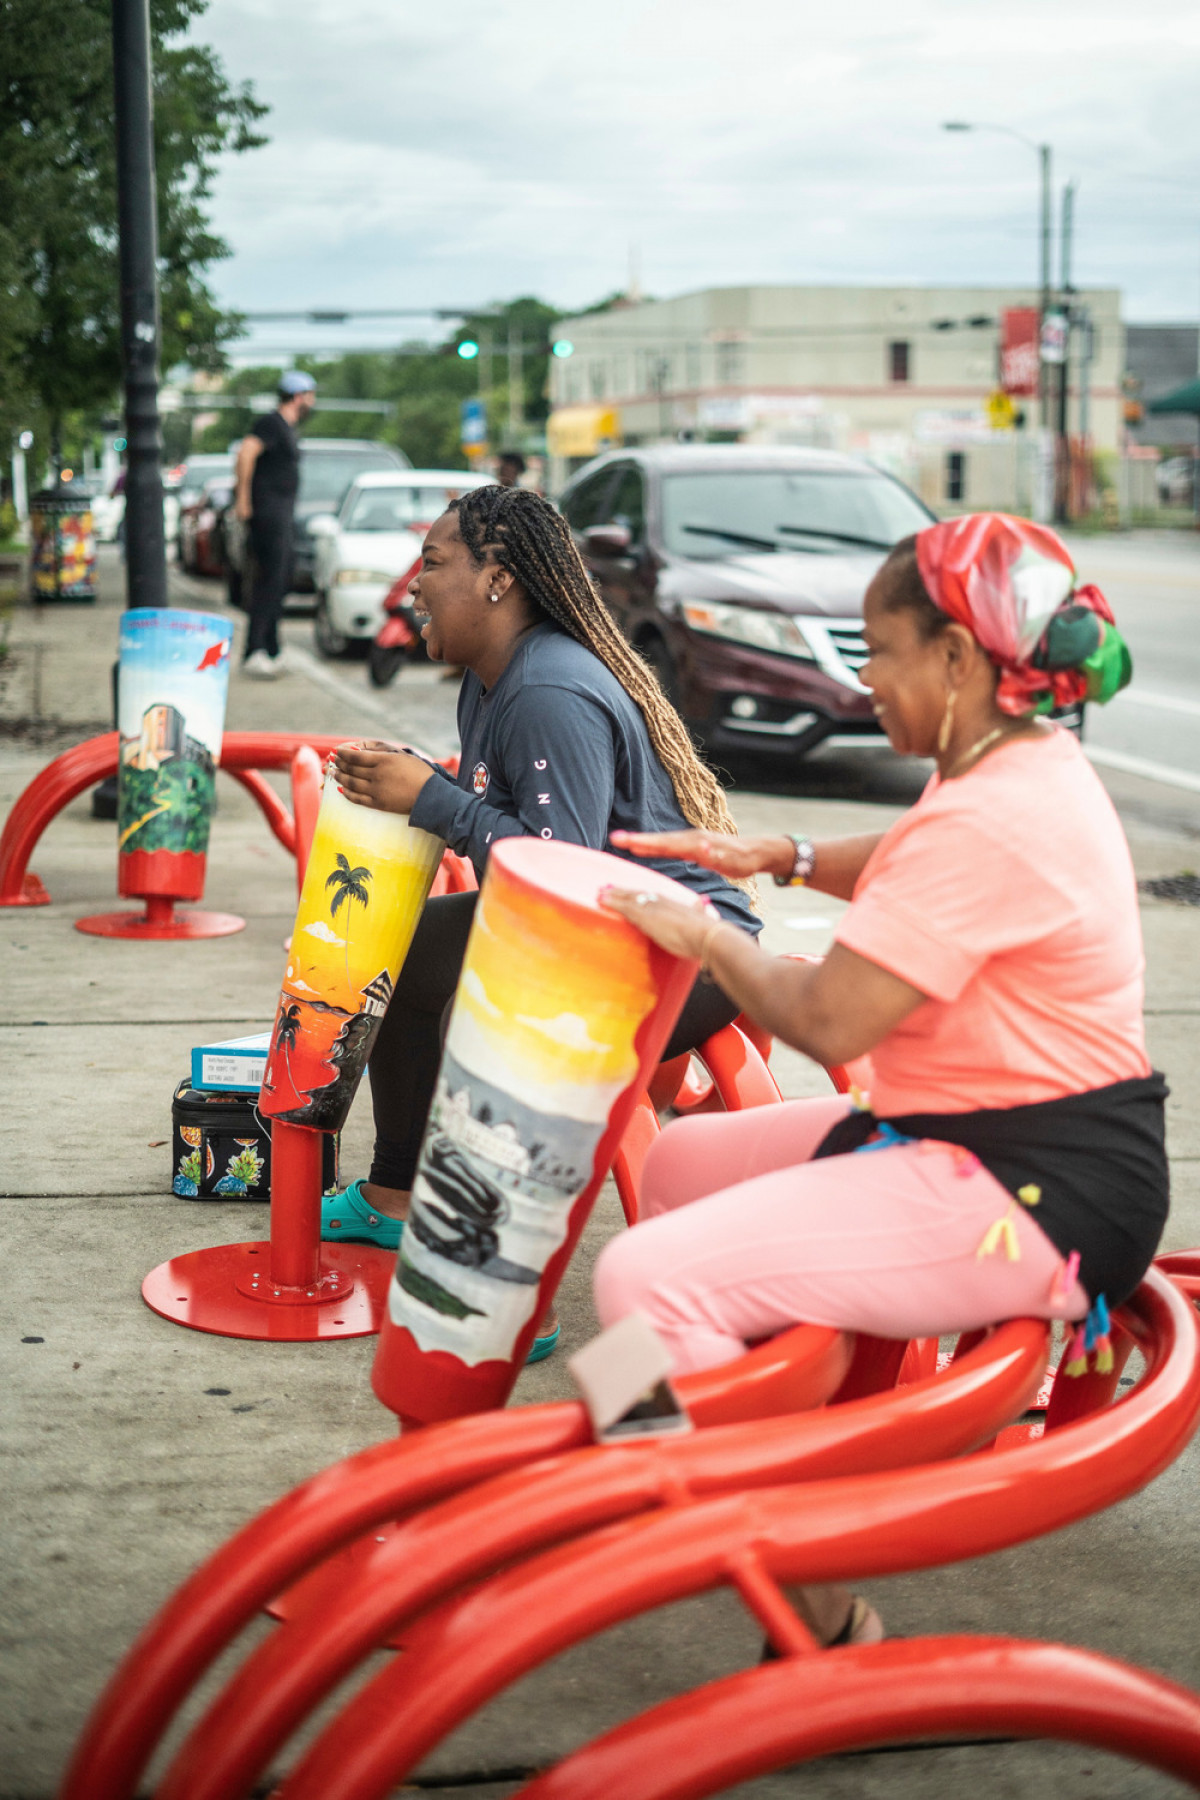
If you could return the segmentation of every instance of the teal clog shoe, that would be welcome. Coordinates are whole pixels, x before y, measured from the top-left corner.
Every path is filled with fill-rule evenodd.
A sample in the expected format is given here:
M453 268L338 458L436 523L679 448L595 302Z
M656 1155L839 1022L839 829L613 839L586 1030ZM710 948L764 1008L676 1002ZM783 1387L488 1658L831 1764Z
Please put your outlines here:
M404 1222L376 1212L363 1197L361 1179L351 1182L343 1192L322 1195L321 1216L321 1241L362 1243L393 1251L398 1250Z
M553 1332L535 1338L525 1360L527 1366L545 1359L552 1354L559 1340L561 1333L561 1325L556 1325Z

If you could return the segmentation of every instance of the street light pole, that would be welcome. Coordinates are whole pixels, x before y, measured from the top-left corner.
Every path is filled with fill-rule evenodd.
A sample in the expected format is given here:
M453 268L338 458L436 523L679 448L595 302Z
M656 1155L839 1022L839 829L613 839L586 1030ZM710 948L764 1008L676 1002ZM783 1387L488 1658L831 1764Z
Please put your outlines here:
M112 0L112 25L122 339L127 450L125 498L125 540L127 575L127 607L163 607L168 606L158 396L159 309L158 305L156 193L153 136L151 47L148 0Z
M951 121L943 124L943 130L954 132L989 131L1012 137L1036 152L1039 162L1040 186L1039 211L1039 400L1040 422L1044 430L1051 424L1051 405L1047 367L1040 356L1042 334L1051 305L1052 171L1052 152L1049 144L1035 142L1013 128L1001 125L963 121Z

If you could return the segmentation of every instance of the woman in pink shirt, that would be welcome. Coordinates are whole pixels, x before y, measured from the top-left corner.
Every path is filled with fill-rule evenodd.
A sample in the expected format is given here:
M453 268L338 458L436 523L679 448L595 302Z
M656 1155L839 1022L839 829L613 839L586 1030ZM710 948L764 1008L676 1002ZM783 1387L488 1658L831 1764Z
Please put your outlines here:
M607 903L665 947L693 957L745 1012L779 1038L827 1065L871 1054L871 1096L808 1101L672 1123L649 1154L643 1182L643 1222L605 1247L596 1272L597 1307L604 1324L639 1309L669 1345L678 1373L716 1365L800 1319L889 1337L938 1336L1021 1315L1081 1321L1065 1359L1078 1369L1090 1349L1107 1354L1107 1309L1132 1292L1156 1250L1168 1209L1163 1082L1146 1061L1142 1023L1143 957L1133 865L1114 808L1074 737L1039 717L1057 705L1106 700L1130 679L1129 656L1102 595L1078 584L1066 549L1051 531L997 514L937 524L894 548L866 593L867 685L895 750L936 759L938 770L913 809L883 834L836 840L621 834L621 845L638 853L683 856L734 877L763 872L852 901L821 965L769 958L718 920L635 891L612 892ZM842 1589L811 1594L809 1613L825 1641L866 1641L880 1622Z

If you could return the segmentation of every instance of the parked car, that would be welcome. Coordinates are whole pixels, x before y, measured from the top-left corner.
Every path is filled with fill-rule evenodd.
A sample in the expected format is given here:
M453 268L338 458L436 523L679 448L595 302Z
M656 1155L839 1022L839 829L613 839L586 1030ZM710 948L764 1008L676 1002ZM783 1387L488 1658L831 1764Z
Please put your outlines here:
M164 488L169 489L178 508L175 539L179 560L184 562L181 530L184 513L196 506L207 483L215 478L224 477L227 486L232 487L234 460L232 452L214 453L195 453L164 476Z
M1192 457L1180 455L1168 458L1156 465L1155 478L1160 503L1164 505L1177 504L1187 504L1192 501L1195 476L1195 465Z
M892 545L931 522L931 512L897 480L867 463L829 451L737 445L683 445L610 452L579 470L559 500L586 563L621 629L649 662L696 737L715 750L738 746L802 756L833 735L877 739L881 734L857 671L866 659L861 610L866 587Z
M313 592L316 544L308 528L311 518L336 512L353 480L365 472L407 469L412 465L404 451L379 441L306 437L301 440L301 478L295 513L293 587L300 592Z
M114 543L118 540L123 522L125 506L124 489L124 471L122 470L106 490L102 489L93 495L92 502L93 532L98 542Z
M188 503L181 506L178 536L178 557L183 570L193 574L220 577L227 573L225 537L225 514L232 501L234 490L232 470L206 480Z
M317 544L314 638L319 653L330 658L345 655L356 641L368 646L384 621L384 598L398 578L415 575L425 531L453 498L469 488L488 485L491 477L450 470L411 470L402 475L379 471L362 474L354 482L336 514L316 515L309 524Z

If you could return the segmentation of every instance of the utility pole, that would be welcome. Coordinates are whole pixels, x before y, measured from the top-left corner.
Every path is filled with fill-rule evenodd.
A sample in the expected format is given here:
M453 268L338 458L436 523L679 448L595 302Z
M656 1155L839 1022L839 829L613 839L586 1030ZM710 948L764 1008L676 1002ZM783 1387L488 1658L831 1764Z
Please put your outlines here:
M1069 182L1063 189L1060 238L1060 280L1059 303L1063 319L1063 355L1057 371L1055 521L1059 523L1067 523L1070 513L1071 465L1068 427L1068 411L1073 288L1071 270L1075 184Z
M148 0L112 0L112 23L123 367L125 382L125 413L128 448L125 496L127 607L163 607L168 606L158 398L159 309L158 305L156 193L153 136L151 48Z
M1049 376L1047 364L1040 360L1041 336L1051 304L1051 267L1052 191L1051 148L1047 143L1037 146L1040 172L1039 347L1039 392L1040 422L1043 430L1050 428Z
M523 340L519 324L510 318L508 329L507 358L508 384L508 434L511 448L519 449L524 430L523 403Z

